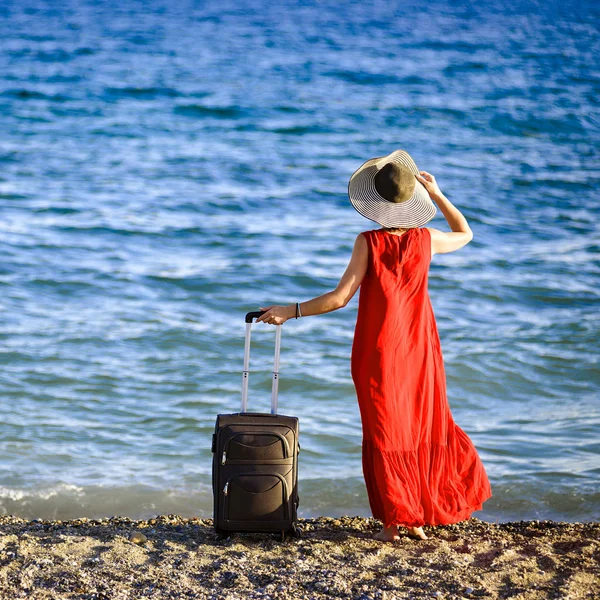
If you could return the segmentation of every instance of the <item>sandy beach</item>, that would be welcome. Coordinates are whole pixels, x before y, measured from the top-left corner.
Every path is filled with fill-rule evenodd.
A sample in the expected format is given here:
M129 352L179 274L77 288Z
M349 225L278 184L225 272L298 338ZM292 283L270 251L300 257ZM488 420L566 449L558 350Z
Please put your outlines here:
M381 528L378 520L353 517L300 519L301 537L282 540L276 535L243 533L222 539L215 535L211 519L183 518L176 515L164 515L145 521L118 517L97 520L79 519L68 521L23 520L12 516L0 516L0 598L76 598L87 599L174 598L230 599L257 598L315 599L332 597L353 599L448 598L589 599L600 598L600 524L534 521L491 524L474 518L455 525L424 528L429 540L413 540L403 529L400 541L380 542L371 537Z

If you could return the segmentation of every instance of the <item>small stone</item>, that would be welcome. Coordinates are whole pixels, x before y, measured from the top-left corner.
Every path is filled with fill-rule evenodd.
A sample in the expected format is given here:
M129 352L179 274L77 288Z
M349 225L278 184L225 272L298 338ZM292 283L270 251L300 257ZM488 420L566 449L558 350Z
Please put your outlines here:
M468 595L472 594L474 590L470 587L467 587L464 593Z
M135 532L130 535L129 540L130 541L136 544L143 544L147 542L147 537L143 534L139 532Z

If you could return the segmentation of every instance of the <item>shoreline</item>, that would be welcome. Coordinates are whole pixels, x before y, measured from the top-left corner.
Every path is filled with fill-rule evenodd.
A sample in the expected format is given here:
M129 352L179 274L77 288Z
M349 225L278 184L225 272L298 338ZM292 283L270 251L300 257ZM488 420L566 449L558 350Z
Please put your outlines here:
M422 527L429 539L416 540L400 527L400 541L382 542L372 538L382 524L373 518L344 516L298 519L301 538L288 537L283 543L277 534L239 533L221 540L214 532L211 519L185 518L175 515L161 515L149 520L134 520L124 517L59 521L37 519L30 521L11 516L0 516L0 598L77 598L81 599L176 598L222 599L269 598L311 599L332 598L387 600L411 598L550 598L589 599L600 598L600 522L521 521L492 524L474 518L452 525Z

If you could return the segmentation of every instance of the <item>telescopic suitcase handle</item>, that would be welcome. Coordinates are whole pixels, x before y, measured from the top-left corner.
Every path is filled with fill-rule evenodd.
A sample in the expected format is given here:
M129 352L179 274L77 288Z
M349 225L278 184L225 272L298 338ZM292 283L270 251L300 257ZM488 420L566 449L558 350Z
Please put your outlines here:
M266 311L256 311L247 313L245 317L246 327L243 376L242 385L241 412L247 412L248 392L248 384L250 349L251 331L253 320L263 315ZM275 349L273 373L271 404L271 414L277 414L279 369L280 357L281 335L281 325L276 325Z

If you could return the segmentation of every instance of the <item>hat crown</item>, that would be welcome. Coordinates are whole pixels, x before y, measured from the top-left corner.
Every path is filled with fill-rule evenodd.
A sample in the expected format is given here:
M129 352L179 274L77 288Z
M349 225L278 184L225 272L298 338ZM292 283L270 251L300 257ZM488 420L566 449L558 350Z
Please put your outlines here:
M384 227L400 227L409 228L422 226L435 216L437 209L424 186L414 177L420 173L412 157L405 150L397 150L385 156L369 159L354 172L348 184L348 195L353 206L360 214Z
M416 179L412 171L405 165L394 162L388 162L376 174L374 180L375 189L380 196L389 202L398 203L404 202L412 197L414 191Z

